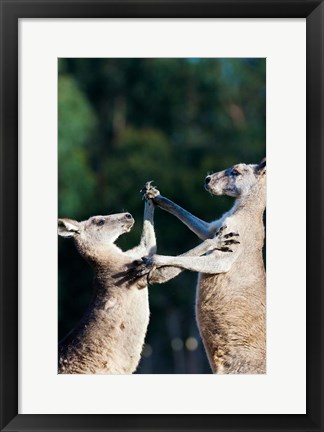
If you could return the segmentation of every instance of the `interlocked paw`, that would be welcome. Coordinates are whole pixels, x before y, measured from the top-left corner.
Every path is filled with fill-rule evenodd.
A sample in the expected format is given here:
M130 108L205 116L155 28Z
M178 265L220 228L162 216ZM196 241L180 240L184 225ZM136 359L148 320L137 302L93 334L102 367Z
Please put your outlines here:
M149 200L147 199L153 199L159 195L160 195L160 192L156 187L152 185L153 181L147 181L144 186L141 190L140 192L142 193L143 199Z
M131 271L134 277L139 278L149 274L151 270L152 270L154 266L153 259L152 257L142 257L142 259L133 261Z
M239 237L239 234L234 232L229 232L231 233L224 234L225 229L226 230L227 226L223 225L217 232L214 239L215 241L215 249L225 252L233 252L233 250L227 246L238 244L240 244L240 242L239 241L235 239L235 237Z

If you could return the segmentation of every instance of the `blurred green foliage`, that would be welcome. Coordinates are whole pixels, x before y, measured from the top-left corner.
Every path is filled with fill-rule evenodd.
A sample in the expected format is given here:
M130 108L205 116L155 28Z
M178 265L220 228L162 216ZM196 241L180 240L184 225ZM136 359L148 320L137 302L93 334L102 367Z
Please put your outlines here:
M117 241L122 248L131 248L139 242L142 225L143 204L139 191L147 180L153 180L163 194L206 221L215 219L231 206L232 200L226 197L212 197L203 190L203 183L207 172L221 170L237 162L255 163L265 156L266 124L266 59L101 59L59 59L58 111L59 115L58 140L59 162L59 216L77 219L85 219L92 215L114 213L127 210L135 216L136 224L132 231ZM210 373L195 321L194 313L196 274L185 272L167 284L150 287L151 318L143 357L138 373ZM91 296L92 271L77 253L72 242L59 239L59 337L63 336L80 318ZM198 244L199 240L181 222L160 210L156 210L156 228L159 254L179 254ZM194 337L199 342L196 350L188 338Z

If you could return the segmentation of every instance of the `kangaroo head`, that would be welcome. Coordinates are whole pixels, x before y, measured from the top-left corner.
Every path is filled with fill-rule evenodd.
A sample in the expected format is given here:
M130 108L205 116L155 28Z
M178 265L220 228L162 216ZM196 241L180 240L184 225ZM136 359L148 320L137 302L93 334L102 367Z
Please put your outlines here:
M249 195L254 188L264 182L266 171L266 160L265 158L258 164L238 164L223 171L208 175L205 180L205 189L214 195L227 195L233 197L243 197Z
M109 245L113 244L121 234L130 231L135 221L130 213L121 213L104 216L94 216L85 221L79 222L69 219L58 219L58 234L63 237L68 238L73 238L80 253L83 256L91 261L105 251Z

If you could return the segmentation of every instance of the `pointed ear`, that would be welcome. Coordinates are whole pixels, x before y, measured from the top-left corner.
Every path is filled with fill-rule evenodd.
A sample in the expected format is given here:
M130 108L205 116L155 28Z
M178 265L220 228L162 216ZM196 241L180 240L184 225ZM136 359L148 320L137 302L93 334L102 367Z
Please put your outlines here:
M58 219L58 235L59 235L66 238L74 237L76 234L80 233L80 226L79 222L73 220L67 219Z
M256 174L261 175L266 174L266 158L263 158L259 164L257 165L255 169L256 173Z

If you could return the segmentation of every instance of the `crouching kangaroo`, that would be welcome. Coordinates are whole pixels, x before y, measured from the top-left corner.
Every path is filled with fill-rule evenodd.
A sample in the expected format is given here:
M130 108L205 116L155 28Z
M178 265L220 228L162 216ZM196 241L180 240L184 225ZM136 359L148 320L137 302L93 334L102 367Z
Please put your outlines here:
M134 223L133 217L128 213L123 213L104 216L94 216L83 222L67 219L58 219L58 232L60 236L73 238L79 252L94 269L94 294L93 299L85 314L77 326L59 343L58 358L58 372L62 374L129 374L135 371L140 360L143 345L149 321L149 308L147 283L145 278L139 279L130 283L121 279L118 275L128 270L128 266L136 259L144 255L150 255L156 252L156 242L153 224L154 206L150 200L146 200L144 211L144 222L140 244L136 247L125 252L118 248L114 243L120 235L130 231Z
M261 374L266 372L266 298L265 273L262 252L264 237L263 215L266 203L266 159L257 165L239 164L223 171L206 176L205 189L214 195L228 195L236 198L233 207L218 220L210 223L205 222L194 216L171 201L152 190L149 193L155 204L174 215L184 223L202 240L211 239L222 226L227 226L229 230L239 232L240 246L233 248L233 252L215 249L205 256L187 257L183 255L175 257L157 255L143 258L143 264L138 266L138 274L141 275L151 269L150 280L154 283L163 283L177 275L184 269L200 272L198 281L196 305L197 322L213 373Z

